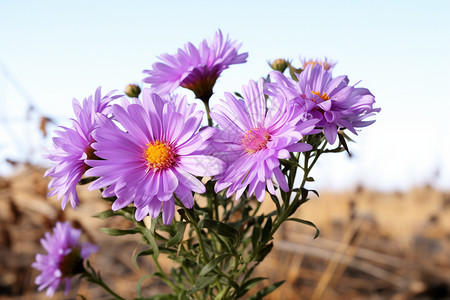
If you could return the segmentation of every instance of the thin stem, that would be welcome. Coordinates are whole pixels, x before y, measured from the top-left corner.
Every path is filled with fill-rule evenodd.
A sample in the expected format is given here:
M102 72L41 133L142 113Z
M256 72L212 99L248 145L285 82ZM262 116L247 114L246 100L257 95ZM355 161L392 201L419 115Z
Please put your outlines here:
M161 278L165 284L166 283L173 291L177 292L181 290L171 282L167 277L165 273L159 263L157 257L156 259L154 255L152 255L152 257L156 266L158 270L161 275Z
M203 103L204 103L207 116L208 120L208 125L212 127L213 125L212 120L210 116L210 113L209 100L207 101L203 101Z
M112 296L116 299L119 300L125 300L125 298L123 298L116 293L105 283L104 283L99 274L97 274L93 268L88 264L90 271L86 270L84 272L82 275L84 277L90 282L94 283L100 286L101 287Z
M200 230L198 226L198 224L195 218L196 217L192 215L191 211L183 207L183 208L189 217L190 218L190 222L194 228L194 229L196 233L199 244L201 250L203 262L205 264L207 264L209 261L204 245Z

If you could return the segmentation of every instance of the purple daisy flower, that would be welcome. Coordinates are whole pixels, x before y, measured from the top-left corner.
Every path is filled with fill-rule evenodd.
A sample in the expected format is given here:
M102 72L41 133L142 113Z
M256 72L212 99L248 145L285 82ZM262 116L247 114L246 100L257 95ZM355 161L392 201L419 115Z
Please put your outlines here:
M336 64L336 62L332 61L327 61L329 60L325 57L323 60L317 59L312 59L300 58L303 68L304 70L309 65L319 65L323 66L325 70L329 70L333 68Z
M53 230L53 234L46 232L45 238L41 239L41 244L48 254L36 254L35 262L31 266L42 273L36 277L35 284L39 286L38 290L40 291L47 288L46 295L49 297L53 296L56 290L60 284L65 284L65 294L70 289L71 277L83 271L83 260L87 259L91 253L98 252L98 247L89 243L79 243L78 240L81 234L81 230L72 228L68 222L63 223L58 222Z
M82 105L74 97L73 102L73 108L76 116L72 123L72 128L63 127L55 132L57 136L53 138L54 148L46 157L54 163L55 165L46 171L44 177L48 176L52 177L49 186L50 191L48 195L50 197L57 194L58 199L62 199L61 205L64 210L69 200L74 210L79 203L79 200L76 191L76 187L81 178L89 166L85 164L85 160L89 158L94 158L93 150L90 146L94 141L91 133L97 125L95 119L96 113L108 113L108 103L119 96L110 96L115 92L113 91L101 98L101 87L96 90L95 96L90 96L84 99Z
M104 196L116 195L117 199L112 206L112 210L118 210L133 202L137 209L135 214L136 220L142 220L147 214L154 218L159 215L162 205L162 216L164 224L170 224L173 219L175 210L174 192L186 208L193 207L193 198L192 191L199 193L205 193L205 186L194 176L211 176L219 174L222 170L224 164L220 159L204 154L202 147L212 133L208 130L197 131L202 120L203 112L180 106L186 104L185 100L173 101L165 101L156 94L150 93L149 89L144 89L141 102L135 98L134 103L126 103L124 107L117 105L112 105L112 112L116 120L126 131L122 130L111 120L101 115L97 115L100 126L94 131L94 137L97 142L92 144L96 155L103 160L88 160L87 162L92 168L87 171L85 175L100 177L88 187L92 190L105 187Z
M152 65L152 70L142 71L150 76L145 78L144 77L143 82L150 83L154 91L159 94L165 94L173 92L179 86L192 90L196 95L196 97L205 101L212 95L212 89L217 79L223 70L227 69L231 65L245 63L249 53L244 53L238 54L238 50L241 45L224 38L220 29L215 35L210 45L205 39L197 48L191 43L186 44L183 49L179 48L177 53L173 55L163 54L158 58L163 62L157 62Z
M348 85L349 81L347 76L340 76L333 79L331 71L326 70L322 65L310 64L306 68L298 77L298 83L278 72L271 72L271 78L285 89L285 93L295 102L303 106L308 113L310 118L316 118L321 120L316 126L323 129L324 135L329 143L334 144L337 137L337 130L340 128L346 128L356 135L356 128L368 126L376 121L363 121L367 118L380 111L380 108L372 108L375 102L374 97L368 89Z
M214 106L210 116L219 126L220 132L214 138L217 143L228 146L225 150L218 151L218 156L226 160L227 168L223 173L214 178L218 180L215 186L216 193L228 187L227 198L236 192L236 199L240 198L245 189L249 187L248 196L254 194L259 201L263 201L266 187L271 194L275 193L273 181L284 191L289 191L287 182L280 169L279 159L286 159L290 157L290 152L299 152L311 150L313 148L308 144L298 142L303 136L313 132L317 120L312 119L302 123L302 112L299 105L287 100L282 90L271 84L265 86L262 79L258 83L250 81L248 86L243 86L243 100L239 100L229 93L225 93L225 100L221 100L220 104Z

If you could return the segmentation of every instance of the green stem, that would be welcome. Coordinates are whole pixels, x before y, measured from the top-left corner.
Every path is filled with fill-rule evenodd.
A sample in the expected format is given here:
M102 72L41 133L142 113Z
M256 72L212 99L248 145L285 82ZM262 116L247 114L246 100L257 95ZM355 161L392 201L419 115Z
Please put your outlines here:
M152 255L152 257L156 266L158 270L161 275L161 280L169 286L172 290L173 291L178 293L181 290L171 282L167 277L165 273L159 263L157 257L156 259L154 255Z
M112 296L117 300L125 300L125 298L123 298L116 293L105 283L104 283L99 274L98 275L92 267L91 267L89 263L88 262L88 267L91 271L85 269L82 275L84 278L85 276L88 281L98 285L101 287Z
M208 125L212 127L213 125L212 120L210 116L210 111L209 102L209 98L208 101L203 101L203 103L204 103L207 116L208 120Z

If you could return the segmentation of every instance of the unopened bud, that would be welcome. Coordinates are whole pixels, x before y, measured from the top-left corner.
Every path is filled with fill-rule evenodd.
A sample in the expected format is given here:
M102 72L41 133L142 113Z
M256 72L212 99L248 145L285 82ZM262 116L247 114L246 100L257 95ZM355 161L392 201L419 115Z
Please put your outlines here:
M141 92L141 90L139 86L135 84L130 84L126 86L125 90L125 94L129 97L133 98L137 98Z
M278 71L282 73L286 70L289 65L289 62L284 59L276 59L276 60L269 64L272 69Z

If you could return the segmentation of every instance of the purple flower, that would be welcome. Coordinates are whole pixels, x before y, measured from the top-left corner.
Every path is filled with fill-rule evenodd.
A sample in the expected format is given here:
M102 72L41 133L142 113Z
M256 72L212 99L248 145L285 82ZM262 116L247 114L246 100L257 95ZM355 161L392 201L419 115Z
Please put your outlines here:
M150 83L153 89L156 93L163 94L171 93L179 86L192 90L196 95L196 97L205 101L211 96L213 86L223 70L227 69L230 65L244 63L248 57L248 53L244 53L238 54L239 45L234 40L233 42L228 39L224 40L222 33L220 29L215 35L210 45L205 39L197 48L191 43L186 44L183 49L178 49L178 53L173 55L163 54L159 57L162 62L153 63L152 70L142 71L150 76L145 78L144 77L143 82Z
M65 294L70 288L70 278L75 275L83 271L83 260L88 258L90 254L98 251L98 247L89 243L80 244L78 240L81 234L81 230L72 228L68 222L63 223L58 222L53 230L53 234L46 232L45 238L41 239L41 244L48 254L36 254L36 259L32 267L42 272L36 277L35 284L39 286L38 290L40 291L47 288L46 295L49 297L53 296L56 290L61 283L65 283Z
M290 152L300 152L313 149L310 145L297 142L305 135L311 133L315 126L316 120L301 121L302 113L300 106L291 101L287 101L283 91L278 89L275 85L267 85L265 90L263 79L258 82L250 81L248 86L243 87L243 100L239 100L229 93L225 93L225 100L221 100L220 104L214 106L210 116L219 126L220 132L213 137L219 145L226 145L227 149L218 151L217 155L226 161L227 167L223 173L214 178L218 180L215 186L216 193L228 187L227 198L235 192L237 200L248 186L248 196L254 194L259 201L263 201L266 187L270 193L275 194L273 180L285 191L289 190L286 180L280 169L279 159L286 159L290 157ZM266 95L269 96L266 102Z
M314 65L312 66L319 65L323 66L325 70L329 70L333 68L336 64L336 62L332 61L328 61L326 57L324 60L314 59L312 59L300 58L302 65L303 69L307 69L305 68L309 65Z
M156 94L150 93L149 89L144 89L141 102L135 98L133 103L123 103L123 106L113 105L112 112L116 120L125 131L121 129L111 120L98 114L99 126L94 132L94 137L96 141L92 146L95 150L95 154L103 160L88 160L87 162L92 168L87 171L86 175L100 177L89 186L91 190L103 187L107 187L103 193L104 197L114 195L118 198L112 205L112 210L118 210L133 202L137 209L135 214L136 220L142 220L147 214L154 218L159 215L162 205L162 216L164 224L170 224L173 219L175 209L174 192L186 208L193 207L193 198L192 191L199 193L205 193L205 186L194 176L211 176L219 174L223 168L223 162L217 158L203 154L202 147L213 131L207 129L198 132L202 118L203 112L195 111L187 107L185 99L174 101L165 101Z
M108 93L105 97L101 97L101 87L97 88L94 98L90 96L84 99L82 105L74 98L73 101L73 107L75 114L75 118L72 123L72 128L63 127L55 132L57 136L53 138L54 148L46 157L54 163L54 166L47 170L44 176L50 176L52 179L49 184L49 189L53 189L48 194L49 197L57 194L58 199L62 199L61 205L64 210L69 200L74 210L79 203L79 200L75 188L88 167L85 163L86 158L94 158L93 150L90 146L94 141L91 133L96 126L95 117L96 113L108 113L108 103L119 96L111 96L113 92Z
M332 144L336 141L338 128L346 128L356 135L356 128L368 126L376 121L363 121L381 110L378 108L372 108L375 102L374 97L367 88L358 88L348 85L349 81L347 76L340 76L333 79L331 71L326 70L322 65L310 64L306 68L298 77L299 81L295 82L278 72L271 72L271 78L280 85L291 100L301 105L308 114L308 118L316 118L321 120L316 126L322 129L328 142Z

